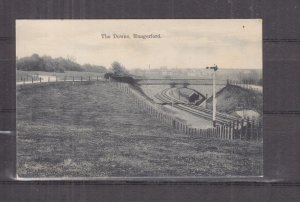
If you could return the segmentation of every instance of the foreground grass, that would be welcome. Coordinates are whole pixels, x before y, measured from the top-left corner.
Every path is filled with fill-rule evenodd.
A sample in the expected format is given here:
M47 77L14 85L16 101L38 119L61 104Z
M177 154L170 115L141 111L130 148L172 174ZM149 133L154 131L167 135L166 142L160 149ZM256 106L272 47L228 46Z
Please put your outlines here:
M133 104L133 99L109 84L101 83L84 85L67 83L69 84L58 83L60 84L48 84L32 86L24 86L17 90L17 126L18 136L17 141L18 175L22 177L63 177L124 176L216 176L261 175L262 165L262 144L254 143L234 141L233 142L202 138L195 136L188 136L165 125L143 113Z

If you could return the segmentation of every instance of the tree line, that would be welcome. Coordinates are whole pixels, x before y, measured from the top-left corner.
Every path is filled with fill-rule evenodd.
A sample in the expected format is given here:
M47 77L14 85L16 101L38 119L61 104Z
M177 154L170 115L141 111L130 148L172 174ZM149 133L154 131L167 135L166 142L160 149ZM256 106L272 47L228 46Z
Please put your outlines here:
M19 60L17 57L16 66L17 70L30 71L39 71L54 72L58 72L62 73L66 71L82 71L93 72L106 73L107 69L103 66L102 66L87 64L82 65L77 63L74 59L68 58L66 59L61 57L57 58L53 58L49 56L40 56L37 54L33 54L32 56L20 58Z

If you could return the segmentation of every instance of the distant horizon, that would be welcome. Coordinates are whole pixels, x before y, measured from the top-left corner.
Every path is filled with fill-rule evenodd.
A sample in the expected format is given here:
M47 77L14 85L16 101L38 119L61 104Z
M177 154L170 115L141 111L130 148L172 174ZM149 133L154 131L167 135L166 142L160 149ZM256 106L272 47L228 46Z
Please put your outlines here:
M188 67L184 68L176 67L169 67L165 65L160 65L162 66L154 67L150 67L150 70L155 70L163 68L167 68L168 70L172 70L176 69L181 70L187 69L200 70L202 69L205 70L205 67ZM220 71L220 69L223 70L261 70L258 68L252 68L242 69L237 67L229 68L228 67L222 68L218 65ZM54 59L62 57L61 58L67 59L67 56L66 58L61 56L55 57L53 57L49 55L41 55L37 53L33 53L30 55L22 57L16 56L19 60L20 59L27 57L30 57L35 54L39 55L41 57L50 57ZM80 63L75 60L74 62L79 64L82 65L88 64L92 65L106 67L104 68L108 69L111 67L109 66L104 66L100 64L95 64L87 62L88 63ZM127 70L131 71L139 69L140 70L149 70L149 67L145 67L141 68L137 67L132 67L134 68L130 68ZM117 61L118 62L121 64L122 64L121 62ZM127 69L127 68L125 65L124 67ZM114 62L113 60L112 63Z

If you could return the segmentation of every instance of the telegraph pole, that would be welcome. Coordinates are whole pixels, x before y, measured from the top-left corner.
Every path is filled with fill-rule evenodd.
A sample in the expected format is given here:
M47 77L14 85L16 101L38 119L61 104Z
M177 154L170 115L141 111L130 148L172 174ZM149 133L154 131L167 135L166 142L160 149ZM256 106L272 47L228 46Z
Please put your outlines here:
M216 72L218 68L216 64L215 66L210 67L206 67L206 69L210 69L213 70L213 75L212 73L213 81L213 118L212 116L213 120L213 127L216 127L216 94L215 79L216 81L215 76Z

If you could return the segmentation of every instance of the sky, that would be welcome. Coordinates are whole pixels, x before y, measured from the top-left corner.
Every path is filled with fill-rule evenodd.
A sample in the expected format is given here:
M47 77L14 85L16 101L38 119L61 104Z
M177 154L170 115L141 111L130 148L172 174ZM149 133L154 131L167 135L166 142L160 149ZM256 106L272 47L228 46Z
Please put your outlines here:
M164 66L170 68L202 68L216 64L220 68L258 69L262 69L262 20L258 19L244 20L229 19L225 20L180 20L175 20L16 20L16 54L19 58L32 55L34 53L41 55L47 55L53 57L75 58L78 63L83 64L87 63L109 67L113 61L118 61L128 69L144 68L156 68ZM161 38L133 38L133 34L144 35L159 34ZM127 35L131 38L120 39L114 38L112 34L121 35ZM112 38L103 38L102 33Z

